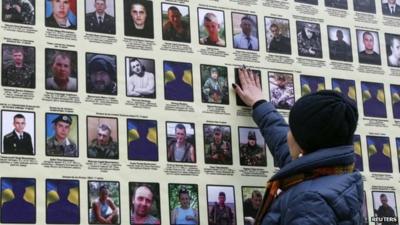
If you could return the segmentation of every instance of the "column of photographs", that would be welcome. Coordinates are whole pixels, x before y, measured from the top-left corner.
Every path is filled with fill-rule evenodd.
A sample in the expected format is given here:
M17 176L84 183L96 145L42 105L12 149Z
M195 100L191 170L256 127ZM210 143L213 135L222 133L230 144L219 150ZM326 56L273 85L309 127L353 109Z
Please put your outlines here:
M197 8L198 28L198 42L193 35L195 29L190 27L190 11L188 5L161 2L162 27L154 27L153 1L124 1L124 36L153 39L156 33L162 32L162 40L169 41L232 48L254 52L263 51L274 54L287 55L295 54L293 43L297 43L297 56L324 59L328 54L322 51L324 45L329 47L329 60L358 63L363 64L395 68L400 66L400 34L378 32L376 28L351 29L347 27L327 25L326 31L317 23L295 20L295 32L291 31L289 19L268 16L231 12L232 32L225 25L225 11L209 8ZM35 89L38 82L43 82L46 90L66 92L79 92L78 83L85 79L86 93L105 95L124 95L117 92L119 85L125 84L125 96L152 99L163 98L156 95L156 82L164 82L164 100L194 102L194 96L200 94L202 103L208 104L235 105L229 101L228 79L237 80L237 69L218 65L200 64L201 84L193 84L193 62L163 61L163 68L156 68L154 59L125 56L125 65L117 65L117 55L90 52L84 53L60 49L45 48L45 71L38 71L36 47L32 46L2 43L2 70L1 83L3 87L26 88ZM400 119L400 83L396 76L391 83L331 78L331 87L325 86L325 77L276 71L257 70L257 75L267 77L269 100L281 111L288 111L299 96L295 96L295 84L300 84L301 95L329 88L345 93L352 101L361 102L364 118L387 118ZM2 178L1 185L2 194L1 223L35 223L36 214L35 193L35 178ZM368 171L379 173L396 173L392 164L400 153L400 137L381 135L355 135L356 167L361 171L367 170L362 159L368 159ZM3 110L1 114L2 154L36 155L35 112ZM79 180L48 180L46 182L46 223L86 223L79 218ZM45 113L46 156L79 157L79 138L78 114ZM110 159L119 159L118 118L87 116L86 132L87 144L87 158ZM119 182L88 181L89 223L121 223L120 210ZM127 154L129 160L159 161L157 120L126 119ZM165 124L167 162L198 163L195 135L195 123L170 121ZM157 183L133 183L128 184L131 202L130 224L159 224L161 217L160 208L159 187ZM169 184L170 224L199 224L199 200L197 184ZM204 150L205 164L233 165L231 127L213 124L203 124ZM207 185L208 224L236 223L234 186ZM116 28L116 2L111 0L85 0L85 31L113 35L121 31ZM77 16L81 6L74 0L60 1L45 1L45 27L77 30L83 20ZM266 155L262 136L256 128L238 126L240 166L266 166ZM35 0L18 1L2 0L2 22L7 23L16 23L35 26L36 22ZM400 17L400 5L394 0L382 0L381 11L376 9L376 2L372 0L353 0L354 11L387 16L393 18ZM395 192L390 191L372 191L373 213L371 219L378 223L384 210L390 211L388 217L395 217L397 213ZM242 187L244 224L250 223L259 204L263 187ZM326 7L348 10L348 3L344 0L335 1L325 0ZM125 68L125 82L117 79L117 68ZM302 4L319 5L317 0L294 0ZM85 78L78 78L78 64L85 67ZM146 221L136 221L140 210L145 211ZM179 142L184 143L184 153L175 148ZM190 219L177 217L183 209ZM215 207L222 202L226 202L224 211ZM259 16L264 18L264 27L258 23ZM194 85L201 87L201 93L195 93ZM162 71L162 79L157 79L156 71ZM243 102L236 98L236 105L244 107ZM367 209L365 208L364 220L368 223ZM263 45L258 39L263 36L266 41ZM357 50L352 45L352 41L357 40ZM45 79L39 79L37 74L45 74ZM106 202L107 208L103 208L100 202ZM232 33L232 39L228 40L228 33ZM294 33L297 41L291 41ZM385 99L390 95L391 103ZM135 199L142 194L141 200Z

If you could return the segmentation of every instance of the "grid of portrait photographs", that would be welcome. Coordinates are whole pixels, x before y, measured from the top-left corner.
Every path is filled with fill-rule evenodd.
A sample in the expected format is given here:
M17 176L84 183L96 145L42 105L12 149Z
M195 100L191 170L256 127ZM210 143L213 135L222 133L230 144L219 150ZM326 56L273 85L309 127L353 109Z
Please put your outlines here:
M287 119L294 102L305 95L328 89L340 92L357 107L359 115L358 126L352 141L354 149L354 166L364 176L363 224L397 224L400 157L400 0L345 0L243 1L107 0L1 0L0 109L0 169L4 171L0 180L1 190L0 223L21 224L163 224L252 225L265 193L265 183L280 168L264 133L251 119L253 108L245 104L232 88L232 82L240 87L240 69L246 69L259 81L264 97Z

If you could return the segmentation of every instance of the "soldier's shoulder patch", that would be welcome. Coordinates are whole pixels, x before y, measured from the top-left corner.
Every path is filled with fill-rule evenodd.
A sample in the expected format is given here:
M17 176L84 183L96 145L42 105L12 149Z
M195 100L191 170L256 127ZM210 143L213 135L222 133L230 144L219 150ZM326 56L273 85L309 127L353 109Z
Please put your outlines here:
M5 135L6 138L11 138L13 136L13 132L11 132Z

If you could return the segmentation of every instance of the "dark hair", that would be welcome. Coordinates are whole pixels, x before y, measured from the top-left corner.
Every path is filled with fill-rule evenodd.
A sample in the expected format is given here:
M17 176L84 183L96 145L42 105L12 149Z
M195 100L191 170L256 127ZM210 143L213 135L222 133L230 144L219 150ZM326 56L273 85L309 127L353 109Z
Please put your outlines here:
M15 119L20 118L18 119L22 118L25 119L25 117L21 114L17 114L15 115L14 115L13 119L15 122Z

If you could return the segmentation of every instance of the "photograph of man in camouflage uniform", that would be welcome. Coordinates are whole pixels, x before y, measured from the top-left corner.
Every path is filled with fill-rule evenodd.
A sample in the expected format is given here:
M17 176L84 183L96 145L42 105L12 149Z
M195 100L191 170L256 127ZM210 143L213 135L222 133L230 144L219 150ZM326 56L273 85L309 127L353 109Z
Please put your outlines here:
M88 158L93 158L114 159L119 159L118 143L114 141L112 137L111 136L112 131L110 126L108 124L102 123L97 127L97 137L91 141L88 147Z
M319 24L300 21L296 21L297 30L297 34L298 52L299 56L313 57L318 58L322 58L321 34Z
M265 149L257 143L256 130L254 129L247 129L239 128L239 135L244 134L244 132L242 131L248 130L247 135L247 143L242 143L240 140L240 150L239 148L240 156L240 165L245 166L266 166L266 160ZM261 134L258 135L261 136Z
M71 125L73 121L72 116L63 114L55 115L57 117L51 121L54 135L50 137L46 140L46 156L57 156L74 157L78 157L78 151L77 144L72 141L69 137L71 129ZM52 114L47 114L46 117L52 116ZM76 117L78 116L73 116Z
M16 87L23 88L35 88L35 71L34 64L35 66L34 53L34 47L21 46L7 45L3 45L3 55L2 86ZM29 52L31 54L26 54Z
M232 165L232 153L230 141L230 127L224 126L226 127L220 126L214 126L212 133L212 137L210 138L205 137L205 143L206 153L205 162L209 164L217 164ZM209 126L208 129L212 129L212 126ZM204 129L207 130L207 128ZM229 138L226 137L229 136Z

